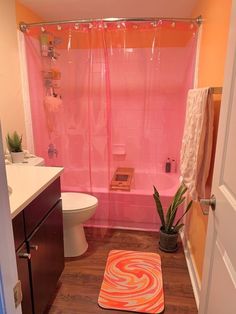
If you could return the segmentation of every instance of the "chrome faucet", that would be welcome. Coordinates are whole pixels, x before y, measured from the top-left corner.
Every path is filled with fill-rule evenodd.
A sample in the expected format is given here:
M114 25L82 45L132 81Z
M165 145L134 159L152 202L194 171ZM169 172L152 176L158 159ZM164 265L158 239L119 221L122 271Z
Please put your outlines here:
M53 145L55 144L50 143L48 147L48 154L49 158L53 158L55 155L57 158L58 152L55 146Z

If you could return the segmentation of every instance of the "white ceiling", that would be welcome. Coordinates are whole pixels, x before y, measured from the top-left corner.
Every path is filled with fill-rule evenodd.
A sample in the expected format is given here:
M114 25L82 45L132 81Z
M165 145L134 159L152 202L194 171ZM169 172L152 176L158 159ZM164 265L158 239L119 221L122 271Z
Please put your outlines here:
M45 21L54 20L76 19L83 18L121 17L190 17L197 0L18 0L23 4L35 12Z

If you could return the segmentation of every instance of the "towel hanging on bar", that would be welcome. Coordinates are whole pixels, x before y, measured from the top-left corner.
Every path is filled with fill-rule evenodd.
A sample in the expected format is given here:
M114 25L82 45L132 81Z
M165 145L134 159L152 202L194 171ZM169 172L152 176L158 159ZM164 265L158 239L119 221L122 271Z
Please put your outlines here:
M211 156L212 152L213 130L214 107L212 104L212 96L210 88L201 88L197 89L191 89L188 93L186 113L180 160L180 169L183 182L188 188L190 195L194 201L201 197L205 198L205 191L206 183L209 173Z

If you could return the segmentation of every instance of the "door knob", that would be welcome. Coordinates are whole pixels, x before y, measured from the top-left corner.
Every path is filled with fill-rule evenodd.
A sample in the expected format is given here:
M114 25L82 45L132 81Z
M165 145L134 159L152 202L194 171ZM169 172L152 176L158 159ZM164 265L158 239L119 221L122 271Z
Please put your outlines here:
M199 199L199 200L203 214L206 215L210 214L209 213L209 205L214 212L216 208L216 199L214 195L213 195L209 198L205 198Z

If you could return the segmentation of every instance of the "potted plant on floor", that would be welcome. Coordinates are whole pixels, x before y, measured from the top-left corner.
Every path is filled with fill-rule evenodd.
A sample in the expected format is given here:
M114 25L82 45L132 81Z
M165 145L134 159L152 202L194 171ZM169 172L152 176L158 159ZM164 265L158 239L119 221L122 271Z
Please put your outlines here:
M182 223L182 219L190 209L192 205L192 199L188 204L182 216L175 223L175 218L179 207L185 200L184 194L187 190L184 184L181 184L173 198L173 199L167 210L166 215L164 213L163 207L160 198L160 196L155 186L154 187L154 192L153 196L156 204L157 211L159 215L161 221L160 236L159 248L163 251L168 252L172 252L176 251L178 247L177 243L179 231L185 225Z
M14 132L11 136L8 132L6 139L7 145L11 155L12 161L14 163L19 163L24 161L24 153L22 149L22 136L19 136L17 132L15 130Z

